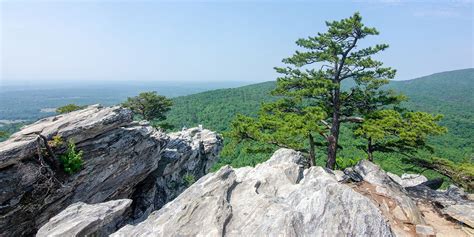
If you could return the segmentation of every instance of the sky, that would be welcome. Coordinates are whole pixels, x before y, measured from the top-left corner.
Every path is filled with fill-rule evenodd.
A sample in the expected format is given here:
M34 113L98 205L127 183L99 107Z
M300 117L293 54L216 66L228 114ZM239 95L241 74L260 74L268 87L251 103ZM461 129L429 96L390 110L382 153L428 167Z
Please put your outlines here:
M39 82L128 81L221 82L229 81L257 82L273 80L278 76L272 67L284 65L280 61L298 49L294 42L299 38L311 36L326 30L325 21L342 19L359 10L366 25L376 27L381 34L365 40L361 46L387 42L389 49L376 56L387 65L397 69L397 80L410 79L438 72L473 67L474 56L473 1L465 0L410 1L396 0L336 1L166 1L57 0L53 1L31 0L0 0L0 82L29 81Z

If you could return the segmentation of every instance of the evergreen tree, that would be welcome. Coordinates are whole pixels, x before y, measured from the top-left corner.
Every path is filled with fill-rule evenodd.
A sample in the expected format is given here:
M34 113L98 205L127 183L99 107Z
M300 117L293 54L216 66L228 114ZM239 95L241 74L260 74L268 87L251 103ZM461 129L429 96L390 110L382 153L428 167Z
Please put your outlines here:
M143 92L134 97L130 97L121 105L132 110L136 114L140 115L144 119L149 121L153 121L155 120L160 121L166 119L166 113L170 110L172 105L172 101L164 96L158 95L157 92Z
M437 124L442 117L441 115L433 115L423 112L409 112L403 113L393 110L381 110L373 113L366 117L363 123L356 128L355 133L358 137L364 138L367 142L366 151L368 159L372 161L374 152L395 152L407 155L413 154L420 149L426 149L431 150L431 148L426 142L428 137L434 135L441 135L447 131L447 129Z
M380 88L394 78L396 71L389 67L384 67L382 62L372 59L373 55L388 48L387 44L379 44L366 48L358 49L358 45L365 37L380 34L375 28L367 27L362 23L362 19L359 13L355 13L352 17L338 21L326 22L328 28L327 32L317 34L317 36L297 40L296 44L304 49L304 51L296 51L294 55L283 60L287 67L274 68L283 75L277 79L277 87L273 93L275 95L290 97L301 97L316 106L320 106L329 115L326 122L330 133L326 136L328 144L326 166L331 169L335 168L340 126L343 122L360 122L364 120L360 116L368 113L386 105L399 102L401 97L389 91L380 90ZM356 83L348 90L344 90L340 87L342 82L351 79Z
M263 104L260 110L257 118L240 115L232 122L230 132L226 134L233 142L238 143L244 140L252 140L271 144L280 147L293 149L307 154L308 159L308 163L311 167L315 165L316 145L315 136L324 132L325 127L321 125L320 120L325 117L324 111L318 107L305 105L301 99L291 98L284 98L272 103Z

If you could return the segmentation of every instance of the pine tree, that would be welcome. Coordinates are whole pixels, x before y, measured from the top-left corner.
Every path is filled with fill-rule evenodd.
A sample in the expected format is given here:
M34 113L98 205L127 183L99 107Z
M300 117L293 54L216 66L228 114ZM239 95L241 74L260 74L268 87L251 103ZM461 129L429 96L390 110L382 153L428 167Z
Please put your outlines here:
M325 127L321 125L320 120L325 117L325 113L320 107L305 105L303 100L295 98L284 98L275 102L262 105L257 118L239 115L232 121L230 132L226 134L235 143L239 143L244 140L252 140L274 145L280 147L293 149L307 154L308 159L308 163L311 167L315 165L316 147L319 144L315 141L315 137L324 132Z
M367 37L380 34L375 28L367 27L362 23L362 19L359 13L355 13L352 17L338 21L326 22L328 28L327 32L319 33L315 36L297 40L296 44L304 49L304 51L296 51L294 55L282 61L289 66L275 68L277 72L283 75L277 79L277 87L272 94L280 96L303 98L313 105L321 107L329 115L326 122L330 133L326 136L328 145L326 166L331 169L335 168L336 157L341 123L348 122L362 122L363 118L361 116L386 105L399 102L402 97L396 95L392 92L380 90L380 88L394 78L396 71L389 67L384 67L382 62L374 60L371 56L388 48L388 44L379 44L366 48L358 49L358 43ZM354 80L354 84L349 90L343 90L341 83L347 80Z
M447 131L447 129L437 124L443 116L439 115L433 115L423 112L409 112L401 113L395 110L379 110L367 116L363 123L358 126L355 131L356 136L363 138L368 142L365 150L368 156L368 159L372 161L374 152L396 152L401 154L410 155L421 149L431 150L432 148L426 143L429 136L440 135Z
M166 119L166 113L170 110L172 105L172 101L164 96L158 95L157 92L142 92L137 96L133 97L129 97L126 102L123 103L122 106L129 108L136 114L140 115L144 119L150 121L160 121Z

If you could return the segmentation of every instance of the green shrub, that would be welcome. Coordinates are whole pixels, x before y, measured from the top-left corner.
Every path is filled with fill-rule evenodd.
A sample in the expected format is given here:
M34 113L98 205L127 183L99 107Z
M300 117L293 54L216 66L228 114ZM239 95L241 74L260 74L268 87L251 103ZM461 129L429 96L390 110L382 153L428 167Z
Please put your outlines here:
M66 153L60 156L60 160L63 166L64 172L68 173L66 174L71 174L75 173L81 169L83 164L83 160L82 158L83 152L81 151L76 151L76 149L75 145L73 141L69 140L68 143L68 147Z
M5 131L0 131L0 138L7 138L9 134Z
M74 111L82 109L86 107L87 106L81 106L74 104L70 104L63 106L56 109L56 112L60 114L68 113Z
M194 175L190 174L185 174L187 175L184 175L183 179L187 187L191 186L194 182L195 184L196 179Z
M337 157L336 160L336 168L340 170L344 170L345 168L354 166L362 159L360 158L347 158Z

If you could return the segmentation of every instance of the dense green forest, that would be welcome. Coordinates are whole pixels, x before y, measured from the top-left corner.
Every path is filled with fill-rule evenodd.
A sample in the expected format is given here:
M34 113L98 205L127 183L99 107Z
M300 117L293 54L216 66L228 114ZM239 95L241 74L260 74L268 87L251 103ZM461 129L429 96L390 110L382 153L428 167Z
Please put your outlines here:
M429 142L434 146L434 153L420 152L419 156L427 158L438 157L450 160L457 164L464 163L473 163L474 157L474 94L474 69L459 70L439 73L407 81L392 81L387 87L403 93L409 97L409 102L404 102L403 106L410 110L418 110L433 113L439 113L445 115L441 123L448 128L448 132L444 135L431 138ZM267 102L277 99L269 94L275 87L275 82L271 81L237 88L215 90L192 95L174 98L174 105L168 115L167 122L178 128L196 126L200 123L206 128L225 133L228 129L231 122L237 114L255 116L262 102ZM227 143L217 168L225 164L236 166L254 165L267 159L276 148L268 145L244 143L232 148ZM438 173L410 164L405 158L398 154L376 154L374 160L387 170L399 174L406 172L422 172L429 177L440 177ZM338 155L338 167L342 168L355 162L365 156L364 152L357 147L363 142L355 138L347 126L342 128L341 144L342 149ZM323 163L324 147L321 146L317 162Z

